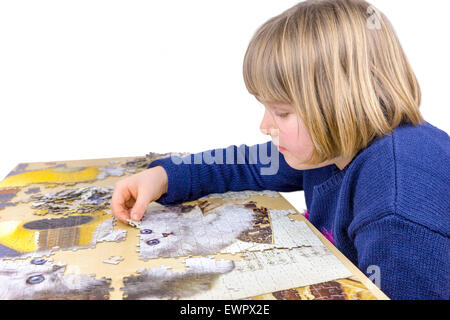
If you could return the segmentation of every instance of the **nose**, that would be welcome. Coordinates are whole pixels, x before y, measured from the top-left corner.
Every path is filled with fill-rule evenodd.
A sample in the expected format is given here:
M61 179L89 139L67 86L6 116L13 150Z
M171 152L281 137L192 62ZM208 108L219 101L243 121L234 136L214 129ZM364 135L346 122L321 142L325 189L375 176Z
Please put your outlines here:
M272 114L266 109L264 114L263 119L260 125L260 130L263 134L267 135L271 135L276 132L277 128L277 126L275 122Z

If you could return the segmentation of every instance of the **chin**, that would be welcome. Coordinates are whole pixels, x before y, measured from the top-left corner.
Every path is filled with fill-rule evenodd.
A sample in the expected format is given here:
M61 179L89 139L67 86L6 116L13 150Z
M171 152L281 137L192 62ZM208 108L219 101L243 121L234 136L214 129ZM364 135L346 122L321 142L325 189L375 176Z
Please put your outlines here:
M315 166L308 164L300 162L300 160L295 158L293 158L285 154L284 153L285 160L288 165L292 168L298 170L308 170L317 168L317 166Z
M299 164L299 160L294 158L294 159L289 156L285 154L283 154L284 157L286 162L291 168L299 170L303 170L304 167L305 166L300 163Z

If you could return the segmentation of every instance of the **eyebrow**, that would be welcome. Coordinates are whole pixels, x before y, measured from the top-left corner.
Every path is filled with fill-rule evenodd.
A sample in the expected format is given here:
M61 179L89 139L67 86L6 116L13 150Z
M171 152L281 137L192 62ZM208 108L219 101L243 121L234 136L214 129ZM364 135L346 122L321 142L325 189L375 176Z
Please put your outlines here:
M281 104L278 102L267 102L269 108L284 111L291 111L292 109L292 107L282 104Z

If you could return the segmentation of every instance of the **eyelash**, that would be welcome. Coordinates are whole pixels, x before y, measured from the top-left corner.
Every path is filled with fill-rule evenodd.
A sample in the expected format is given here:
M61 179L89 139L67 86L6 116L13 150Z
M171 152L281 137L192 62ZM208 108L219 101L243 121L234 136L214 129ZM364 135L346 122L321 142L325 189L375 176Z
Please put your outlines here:
M288 113L285 113L281 114L277 114L278 117L285 118L289 115Z

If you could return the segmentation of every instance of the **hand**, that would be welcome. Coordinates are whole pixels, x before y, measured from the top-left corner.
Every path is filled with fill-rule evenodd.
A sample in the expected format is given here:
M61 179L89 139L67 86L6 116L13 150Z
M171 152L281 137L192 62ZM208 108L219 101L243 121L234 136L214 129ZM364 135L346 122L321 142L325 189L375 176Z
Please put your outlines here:
M135 221L141 220L150 202L159 199L163 194L167 192L168 182L168 178L165 169L159 165L118 181L115 185L110 207L111 211L115 218L124 223L128 224L127 219L131 219Z

